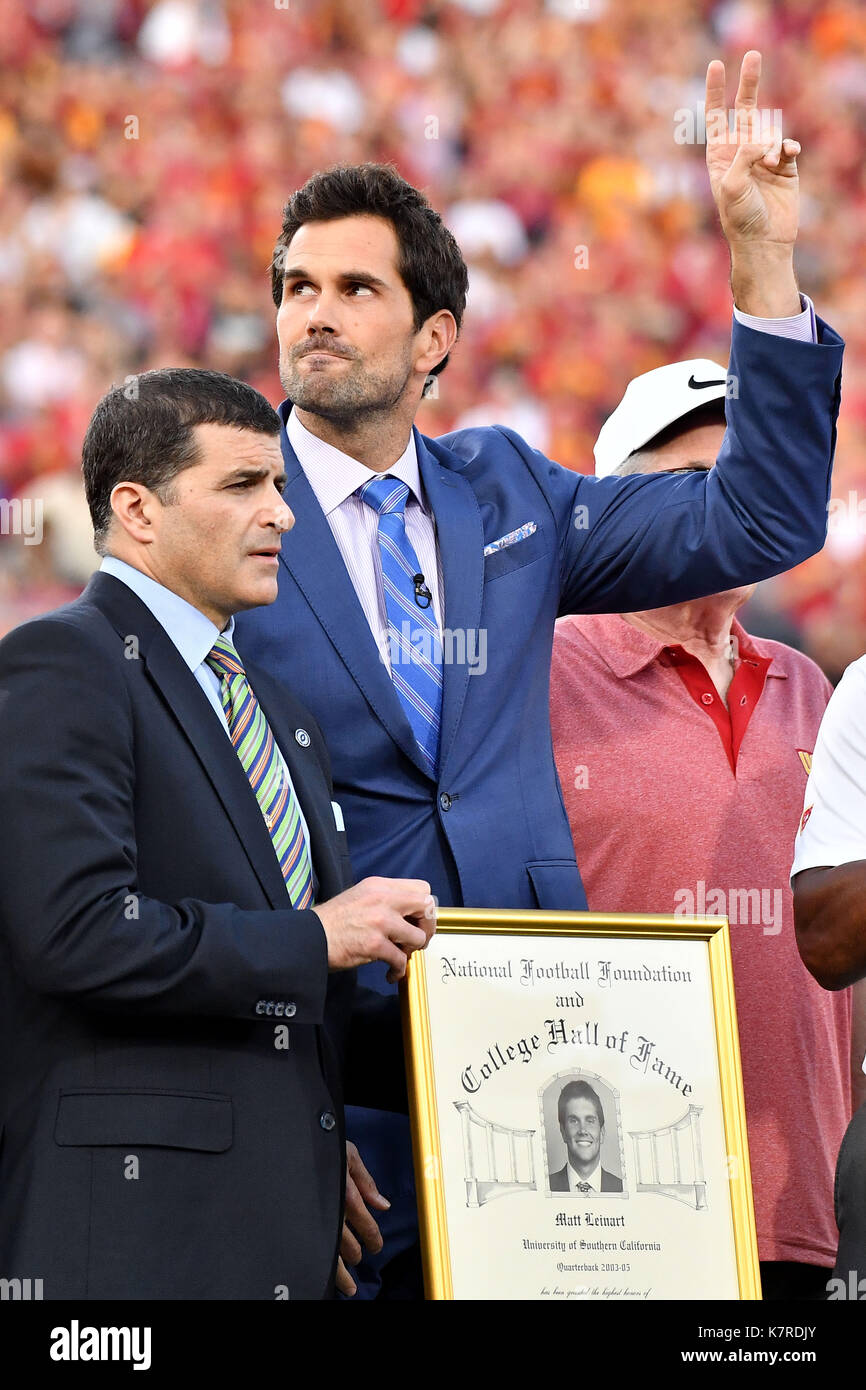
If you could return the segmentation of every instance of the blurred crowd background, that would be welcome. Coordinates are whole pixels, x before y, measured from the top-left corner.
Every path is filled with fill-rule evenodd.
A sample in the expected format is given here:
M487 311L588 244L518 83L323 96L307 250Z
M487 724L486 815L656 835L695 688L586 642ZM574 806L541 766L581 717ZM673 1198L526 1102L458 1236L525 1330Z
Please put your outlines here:
M760 107L782 109L785 132L802 142L803 207L797 266L802 287L848 342L830 532L822 554L760 589L744 620L753 631L782 638L808 651L834 680L866 647L866 321L866 6L852 0L424 0L0 0L0 499L42 499L44 541L0 535L0 631L77 594L97 564L79 476L80 445L90 413L103 391L132 373L158 365L201 365L240 375L278 404L281 395L268 267L286 199L314 170L338 162L393 160L404 177L422 187L456 233L470 267L470 298L460 342L417 424L433 436L468 423L503 421L570 468L589 472L596 431L633 375L679 357L708 356L727 363L731 312L727 255L710 194L699 136L705 65L715 55L727 60L731 100L742 53L754 46L765 54Z

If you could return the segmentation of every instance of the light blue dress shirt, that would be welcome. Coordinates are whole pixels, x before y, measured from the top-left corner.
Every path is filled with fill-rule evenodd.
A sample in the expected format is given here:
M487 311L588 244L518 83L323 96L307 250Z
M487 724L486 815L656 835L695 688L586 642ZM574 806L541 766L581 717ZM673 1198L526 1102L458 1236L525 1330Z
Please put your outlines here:
M221 634L219 629L199 610L180 596L129 564L112 556L105 556L100 566L100 571L120 580L140 598L163 628L199 684L229 737L229 728L221 702L219 676L206 664L205 659ZM287 765L275 738L275 748L282 762L285 778L295 793ZM310 836L299 800L295 794L303 830L309 851ZM235 619L231 617L222 634L231 641Z

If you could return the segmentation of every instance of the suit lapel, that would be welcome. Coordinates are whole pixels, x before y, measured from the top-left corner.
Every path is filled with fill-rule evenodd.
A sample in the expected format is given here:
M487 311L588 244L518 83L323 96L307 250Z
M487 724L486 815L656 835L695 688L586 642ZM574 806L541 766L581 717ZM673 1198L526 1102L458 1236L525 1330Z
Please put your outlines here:
M423 773L428 771L386 666L382 660L327 520L283 429L282 446L288 480L282 496L297 517L297 524L284 540L280 559L291 574L343 662L376 715L400 748Z
M468 660L449 660L450 634L454 634L454 651L460 656L467 651L471 633L476 642L481 617L483 593L483 529L481 516L474 490L459 472L440 464L420 433L414 429L420 471L428 502L436 520L437 542L445 592L443 694L440 752L440 777L444 774L448 755L453 744L464 704L470 672Z
M272 907L285 908L288 900L284 881L269 834L250 783L226 732L198 683L160 623L141 600L118 579L97 573L91 580L85 595L94 601L124 641L129 633L138 635L140 655L148 675L175 716L203 766Z

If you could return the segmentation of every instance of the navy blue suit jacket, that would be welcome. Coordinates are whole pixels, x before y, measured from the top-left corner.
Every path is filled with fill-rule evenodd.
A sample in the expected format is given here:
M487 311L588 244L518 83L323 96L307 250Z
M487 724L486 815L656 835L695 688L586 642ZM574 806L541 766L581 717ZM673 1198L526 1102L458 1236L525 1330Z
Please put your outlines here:
M825 534L842 358L842 340L819 320L819 345L781 339L734 324L729 374L737 381L738 398L726 401L728 428L716 466L709 474L643 475L597 479L563 469L504 427L466 429L435 440L414 432L421 477L436 523L445 594L444 625L459 634L486 630L486 671L457 660L445 665L439 777L429 776L328 524L284 432L282 446L288 479L284 495L297 520L283 545L278 599L235 620L240 654L266 668L311 709L325 734L356 877L381 874L428 879L442 906L585 909L586 902L555 769L548 711L549 668L555 618L561 613L627 611L661 606L759 580L793 567L821 547ZM485 546L531 521L535 533L484 558Z
M563 469L504 427L466 429L434 440L414 431L420 474L436 524L445 595L444 624L472 654L481 650L466 634L486 634L486 669L456 659L444 666L440 769L435 781L427 771L324 514L283 430L282 445L287 477L284 495L297 520L283 544L278 601L236 618L236 643L243 657L262 665L312 710L325 734L357 879L373 874L427 879L442 906L582 910L587 906L554 763L549 716L549 672L555 619L562 613L632 611L665 605L757 581L786 570L820 549L824 539L840 390L842 341L818 319L818 344L790 341L733 324L726 434L715 468L710 473L594 478ZM372 1130L350 1118L350 1127L388 1197L412 1200L407 1134L382 1121ZM485 557L485 547L529 522L534 533ZM383 966L360 971L366 981L386 991ZM397 1031L393 1044L398 1066L403 1060ZM279 408L285 424L291 402Z

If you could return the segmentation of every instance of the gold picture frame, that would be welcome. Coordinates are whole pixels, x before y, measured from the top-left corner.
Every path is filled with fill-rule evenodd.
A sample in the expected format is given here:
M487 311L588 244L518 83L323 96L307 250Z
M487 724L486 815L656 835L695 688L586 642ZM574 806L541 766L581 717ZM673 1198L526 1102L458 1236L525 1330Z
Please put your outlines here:
M761 1298L728 924L727 918L442 908L428 951L412 953L402 991L403 1024L426 1294L433 1301L460 1298ZM576 1147L593 1156L593 1140L585 1134L568 1149L561 1097L593 1093L602 1136L595 1141L593 1178L584 1183ZM715 1242L717 1278L707 1280L691 1268L692 1252L700 1245L704 1267L707 1241ZM473 1061L458 1074L459 1063L495 1033L483 1063ZM662 1104L664 1124L646 1126L647 1111ZM606 1033L616 1012L615 999L629 1026ZM645 1123L624 1131L623 1108ZM561 1016L541 1018L552 995ZM700 1079L700 1104L683 1058ZM472 1101L487 1086L484 1114ZM665 1210L651 1195L675 1198ZM529 1081L535 1086L534 1111L529 1108ZM499 1119L491 1118L493 1099L499 1103ZM678 1064L662 1063L665 1050Z

